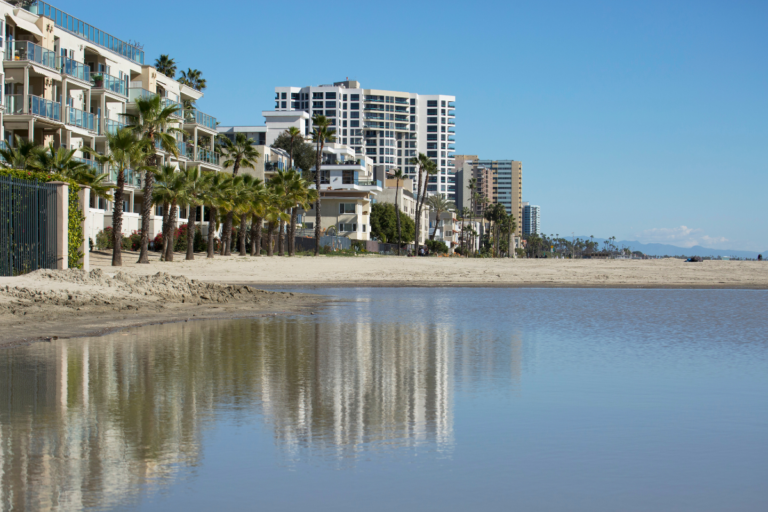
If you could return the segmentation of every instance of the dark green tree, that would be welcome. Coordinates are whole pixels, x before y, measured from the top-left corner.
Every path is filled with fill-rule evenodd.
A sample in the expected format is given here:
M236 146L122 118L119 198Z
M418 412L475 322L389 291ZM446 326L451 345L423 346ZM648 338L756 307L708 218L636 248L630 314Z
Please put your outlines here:
M315 164L316 154L314 146L306 142L301 138L295 138L293 142L293 167L302 171L304 180L313 181L313 178L310 173ZM275 140L272 145L273 148L282 149L291 154L291 136L287 131L280 134Z
M385 240L390 243L398 243L397 219L396 208L394 204L388 203L373 203L371 210L371 234L380 240ZM415 230L415 222L408 216L400 215L401 227L401 243L407 243L413 239Z

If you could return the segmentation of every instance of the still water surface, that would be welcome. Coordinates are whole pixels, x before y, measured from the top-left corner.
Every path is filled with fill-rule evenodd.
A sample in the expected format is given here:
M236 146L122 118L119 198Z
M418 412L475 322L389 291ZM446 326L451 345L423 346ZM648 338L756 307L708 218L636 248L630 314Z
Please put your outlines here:
M768 321L765 314L767 292L710 290L347 289L322 292L351 300L333 305L319 315L168 325L134 329L100 338L68 340L0 351L0 508L4 510L82 509L155 510L324 510L751 511L768 511Z

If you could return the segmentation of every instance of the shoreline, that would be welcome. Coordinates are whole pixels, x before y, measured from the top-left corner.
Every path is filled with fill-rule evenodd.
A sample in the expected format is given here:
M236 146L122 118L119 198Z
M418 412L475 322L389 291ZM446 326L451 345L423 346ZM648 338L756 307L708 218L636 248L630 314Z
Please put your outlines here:
M388 281L390 282L342 282L338 284L309 282L288 282L284 283L274 282L242 282L233 284L250 286L260 289L337 289L360 288L482 288L505 289L606 289L683 290L748 290L761 291L768 290L768 285L705 284L624 284L620 283L606 284L553 283L549 282L501 283L478 283L464 282L442 283L404 281L399 282Z

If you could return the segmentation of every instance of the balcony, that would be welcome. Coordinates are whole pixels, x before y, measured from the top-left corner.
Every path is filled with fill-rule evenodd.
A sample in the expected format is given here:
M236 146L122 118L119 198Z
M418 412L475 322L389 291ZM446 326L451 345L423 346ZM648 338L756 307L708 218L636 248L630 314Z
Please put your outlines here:
M378 187L382 187L382 183L381 180L356 180L354 185L363 186Z
M453 136L449 136L448 139L449 142L455 142L455 137Z
M90 69L82 63L66 57L59 57L57 63L61 73L67 75L85 82L90 82Z
M125 81L104 73L93 73L91 76L91 81L92 85L95 90L107 90L125 97L127 97ZM100 81L96 78L101 77Z
M196 109L188 109L184 111L184 124L197 124L213 130L215 130L217 125L217 121L214 117L207 114L203 113Z
M137 47L112 36L42 1L34 0L25 9L34 14L47 17L54 21L55 25L60 28L76 35L99 46L103 47L137 63L144 64L144 51Z
M72 160L82 163L90 167L91 172L96 176L103 174L103 166L94 160L90 159L86 159L78 157L73 157Z
M94 115L84 111L71 107L66 107L65 123L87 130L95 132L96 128L94 120Z
M198 148L196 161L203 162L219 166L219 155L212 151L201 148Z
M451 125L455 125L455 119L453 119L449 118L448 120L448 124Z
M131 87L129 90L129 94L128 97L131 102L135 102L135 100L140 98L143 99L150 99L156 95L156 94L142 88Z
M112 135L116 135L118 131L122 130L123 128L127 127L127 125L111 119L104 119L104 126L105 130L104 131L100 125L99 132L102 136L108 133Z
M176 107L176 111L170 116L181 119L183 115L183 108L181 104L169 98L162 98L161 102L163 108Z
M455 110L449 110L448 112L448 116L456 117L455 116Z
M57 66L57 58L55 52L45 49L40 46L28 41L9 41L5 56L5 61L24 61L33 62L56 71L58 71Z
M125 184L134 187L141 187L141 182L140 173L131 169L126 169L124 172ZM109 173L109 181L117 184L118 169L112 166L111 165Z
M455 151L455 146L453 145L449 145L448 148L449 151Z
M448 108L455 108L455 102L448 102Z
M32 95L28 95L28 110L27 115L34 115L47 118L56 121L61 122L61 104L56 102ZM23 106L23 95L6 95L6 113L13 115L24 115Z
M411 101L407 98L397 98L396 96L395 100L395 104L408 105L410 102Z

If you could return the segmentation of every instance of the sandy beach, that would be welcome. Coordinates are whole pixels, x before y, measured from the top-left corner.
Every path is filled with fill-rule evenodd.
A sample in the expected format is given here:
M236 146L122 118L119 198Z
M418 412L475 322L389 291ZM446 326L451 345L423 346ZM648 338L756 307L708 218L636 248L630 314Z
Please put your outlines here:
M0 277L0 345L105 333L125 327L168 322L292 313L310 313L321 308L327 297L296 293L262 291L258 288L293 288L402 286L543 287L738 289L768 289L768 264L761 262L715 261L688 263L675 259L653 260L598 260L418 258L371 256L345 257L217 257L211 260L200 254L192 261L186 261L180 253L174 262L163 262L153 253L149 265L136 265L136 253L124 253L124 267L111 267L109 254L91 253L91 271L40 271L18 277Z

